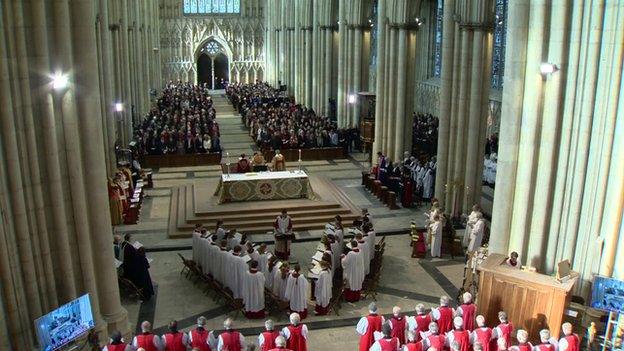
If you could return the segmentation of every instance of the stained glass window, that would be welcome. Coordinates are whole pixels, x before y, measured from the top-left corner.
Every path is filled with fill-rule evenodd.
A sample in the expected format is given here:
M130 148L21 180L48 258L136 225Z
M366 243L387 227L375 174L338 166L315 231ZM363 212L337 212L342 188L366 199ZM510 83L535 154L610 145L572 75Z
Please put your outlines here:
M209 41L202 49L201 51L206 53L209 55L214 56L220 52L221 50L221 46L218 42L214 41Z
M197 14L219 14L236 13L240 13L240 0L184 0L183 7L184 14L188 14L192 15Z
M434 77L440 77L441 73L442 54L443 16L443 0L437 0L437 4L435 12L435 25L434 48L434 60L433 71L432 73Z
M493 40L492 62L491 83L491 87L494 89L503 89L503 83L505 60L506 34L507 26L507 6L508 0L496 0L495 17Z

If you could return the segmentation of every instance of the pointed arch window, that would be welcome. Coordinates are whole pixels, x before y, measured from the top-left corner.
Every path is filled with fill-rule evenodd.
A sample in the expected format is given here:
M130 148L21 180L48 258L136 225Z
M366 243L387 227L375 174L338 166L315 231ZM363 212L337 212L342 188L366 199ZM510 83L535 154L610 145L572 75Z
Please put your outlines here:
M220 14L236 14L240 13L240 0L184 0L183 5L183 13L187 15Z

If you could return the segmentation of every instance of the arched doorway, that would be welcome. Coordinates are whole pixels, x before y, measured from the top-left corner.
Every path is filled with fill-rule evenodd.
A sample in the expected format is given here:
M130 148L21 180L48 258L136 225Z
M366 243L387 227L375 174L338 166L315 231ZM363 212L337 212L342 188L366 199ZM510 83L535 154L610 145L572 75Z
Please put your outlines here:
M228 59L221 44L215 40L211 40L206 42L200 50L197 60L197 80L199 84L207 83L210 89L224 89L223 81L229 81L229 64Z

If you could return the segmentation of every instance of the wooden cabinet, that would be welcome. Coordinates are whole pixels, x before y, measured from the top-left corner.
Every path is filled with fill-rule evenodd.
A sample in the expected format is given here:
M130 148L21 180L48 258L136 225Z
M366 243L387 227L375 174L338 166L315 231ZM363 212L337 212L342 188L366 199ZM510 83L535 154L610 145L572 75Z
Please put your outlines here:
M505 311L514 326L514 330L521 329L528 330L532 342L539 342L539 330L546 328L550 329L552 336L558 339L563 318L564 309L569 304L571 297L571 291L576 281L576 276L565 282L556 281L555 277L528 271L513 269L505 265L506 256L498 254L491 254L479 268L480 274L478 297L478 313L484 316L488 325L493 326L498 324L498 311Z

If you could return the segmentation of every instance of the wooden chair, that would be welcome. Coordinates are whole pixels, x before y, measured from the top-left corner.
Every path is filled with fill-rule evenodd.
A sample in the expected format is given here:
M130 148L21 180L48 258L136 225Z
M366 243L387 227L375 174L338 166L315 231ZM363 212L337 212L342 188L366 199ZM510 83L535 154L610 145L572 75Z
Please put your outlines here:
M196 263L192 260L186 259L182 254L178 253L178 255L182 261L183 265L183 267L181 271L180 272L181 275L185 273L186 271L186 277L189 278L189 276L192 272L192 271L191 267L196 265Z
M380 189L379 193L377 195L378 198L382 203L387 204L387 197L389 192L387 186L381 186Z
M125 277L118 276L118 281L121 293L125 296L128 297L134 297L138 299L143 299L143 293L142 288L137 287L133 282L128 279L124 278Z

